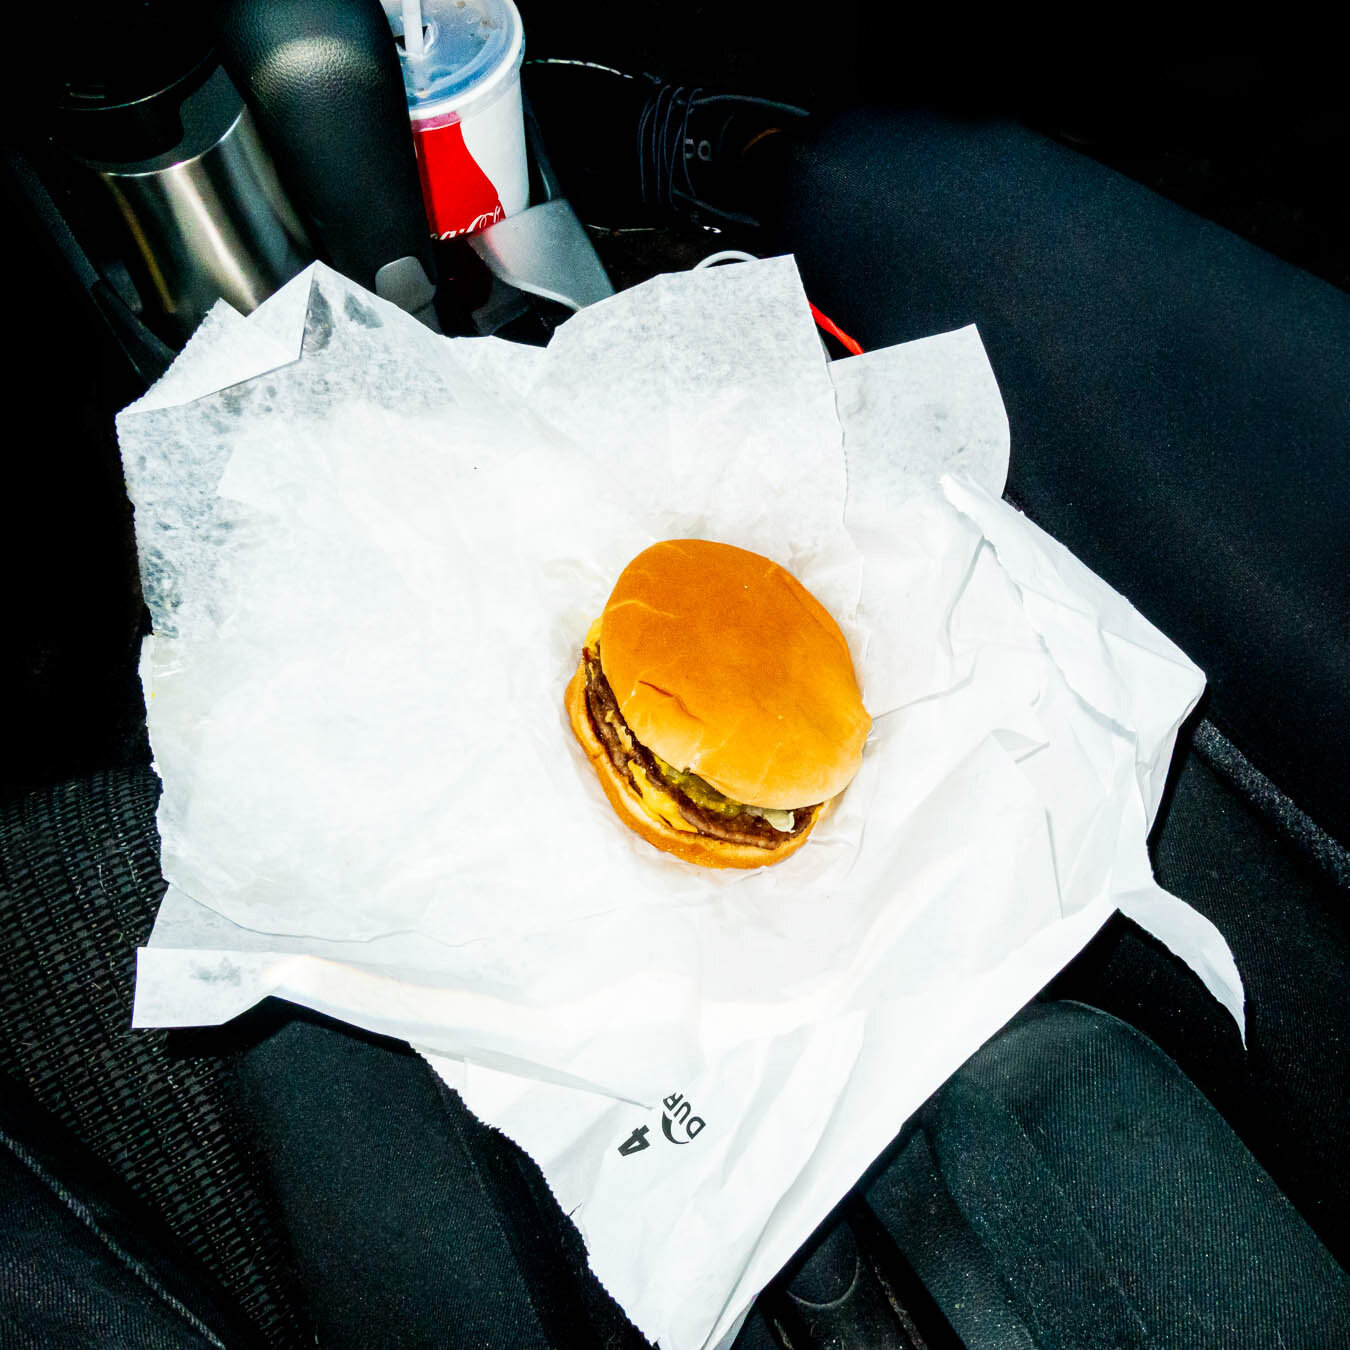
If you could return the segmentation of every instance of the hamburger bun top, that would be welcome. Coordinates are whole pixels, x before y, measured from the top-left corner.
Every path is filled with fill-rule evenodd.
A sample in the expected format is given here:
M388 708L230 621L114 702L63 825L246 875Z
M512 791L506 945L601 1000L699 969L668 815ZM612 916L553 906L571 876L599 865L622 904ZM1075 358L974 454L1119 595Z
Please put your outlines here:
M829 613L789 572L765 557L730 545L700 540L676 540L656 544L635 557L618 579L600 620L599 661L624 718L639 741L676 769L695 773L732 800L767 808L789 809L821 803L840 793L857 772L871 720L863 706L846 641Z

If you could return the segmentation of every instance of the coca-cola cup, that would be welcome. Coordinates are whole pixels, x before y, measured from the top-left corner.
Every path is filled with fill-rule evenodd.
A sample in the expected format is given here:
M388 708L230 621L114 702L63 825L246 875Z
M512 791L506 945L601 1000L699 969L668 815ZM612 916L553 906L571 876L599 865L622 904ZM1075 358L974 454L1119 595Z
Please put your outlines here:
M523 56L523 25L513 0L421 0L422 42L404 32L403 15L419 6L384 0L391 24L400 40L405 87L428 221L433 236L442 240L472 233L528 206L528 171L519 74Z

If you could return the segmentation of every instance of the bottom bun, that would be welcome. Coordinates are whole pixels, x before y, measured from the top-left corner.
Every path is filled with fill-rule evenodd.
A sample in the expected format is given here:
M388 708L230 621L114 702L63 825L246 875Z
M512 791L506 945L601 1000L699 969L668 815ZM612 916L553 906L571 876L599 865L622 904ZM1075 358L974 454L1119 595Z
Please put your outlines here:
M571 727L599 779L608 800L621 821L655 848L703 867L748 869L776 864L795 853L804 844L828 808L829 802L822 805L809 825L777 847L769 849L728 841L706 834L680 831L652 817L642 806L626 776L615 767L594 730L586 701L584 670L580 665L567 686L565 701Z

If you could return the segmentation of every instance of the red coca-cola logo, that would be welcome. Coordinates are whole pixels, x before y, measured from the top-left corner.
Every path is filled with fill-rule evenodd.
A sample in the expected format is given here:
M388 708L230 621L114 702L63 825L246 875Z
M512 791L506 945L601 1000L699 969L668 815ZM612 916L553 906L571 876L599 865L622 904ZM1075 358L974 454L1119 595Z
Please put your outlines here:
M505 213L495 186L475 160L465 144L460 118L454 113L414 124L414 141L429 226L433 235L443 239L474 232L502 219Z

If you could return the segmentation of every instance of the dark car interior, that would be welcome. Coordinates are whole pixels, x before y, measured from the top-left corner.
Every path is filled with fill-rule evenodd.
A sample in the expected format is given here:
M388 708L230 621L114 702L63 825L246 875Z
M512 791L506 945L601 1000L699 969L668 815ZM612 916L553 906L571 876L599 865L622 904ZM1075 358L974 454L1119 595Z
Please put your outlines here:
M925 1106L753 1305L738 1347L1329 1345L1350 1343L1350 1184L1344 1162L1350 1112L1350 534L1350 206L1341 181L1350 150L1350 99L1327 34L1307 33L1295 51L1097 39L906 25L884 11L806 14L760 3L555 6L521 0L533 202L563 197L616 290L724 250L795 255L808 297L848 339L821 337L832 359L976 323L1007 406L1012 448L1007 498L1122 593L1207 673L1206 695L1182 729L1149 854L1159 883L1213 921L1230 945L1246 990L1246 1042L1191 969L1120 914ZM375 0L176 7L149 0L68 9L58 30L30 23L5 51L3 217L9 272L2 474L9 605L0 671L0 1341L7 1345L639 1346L647 1343L586 1269L585 1251L531 1158L477 1120L407 1047L272 1000L220 1029L130 1030L135 964L163 891L137 652L148 624L113 418L161 374L188 334L167 320L91 164L160 153L163 91L230 76L258 125L316 256L452 332L543 344L571 310L554 297L503 285L463 239L433 242L405 205L419 191L400 87L380 82L399 52ZM711 95L751 95L749 133Z

